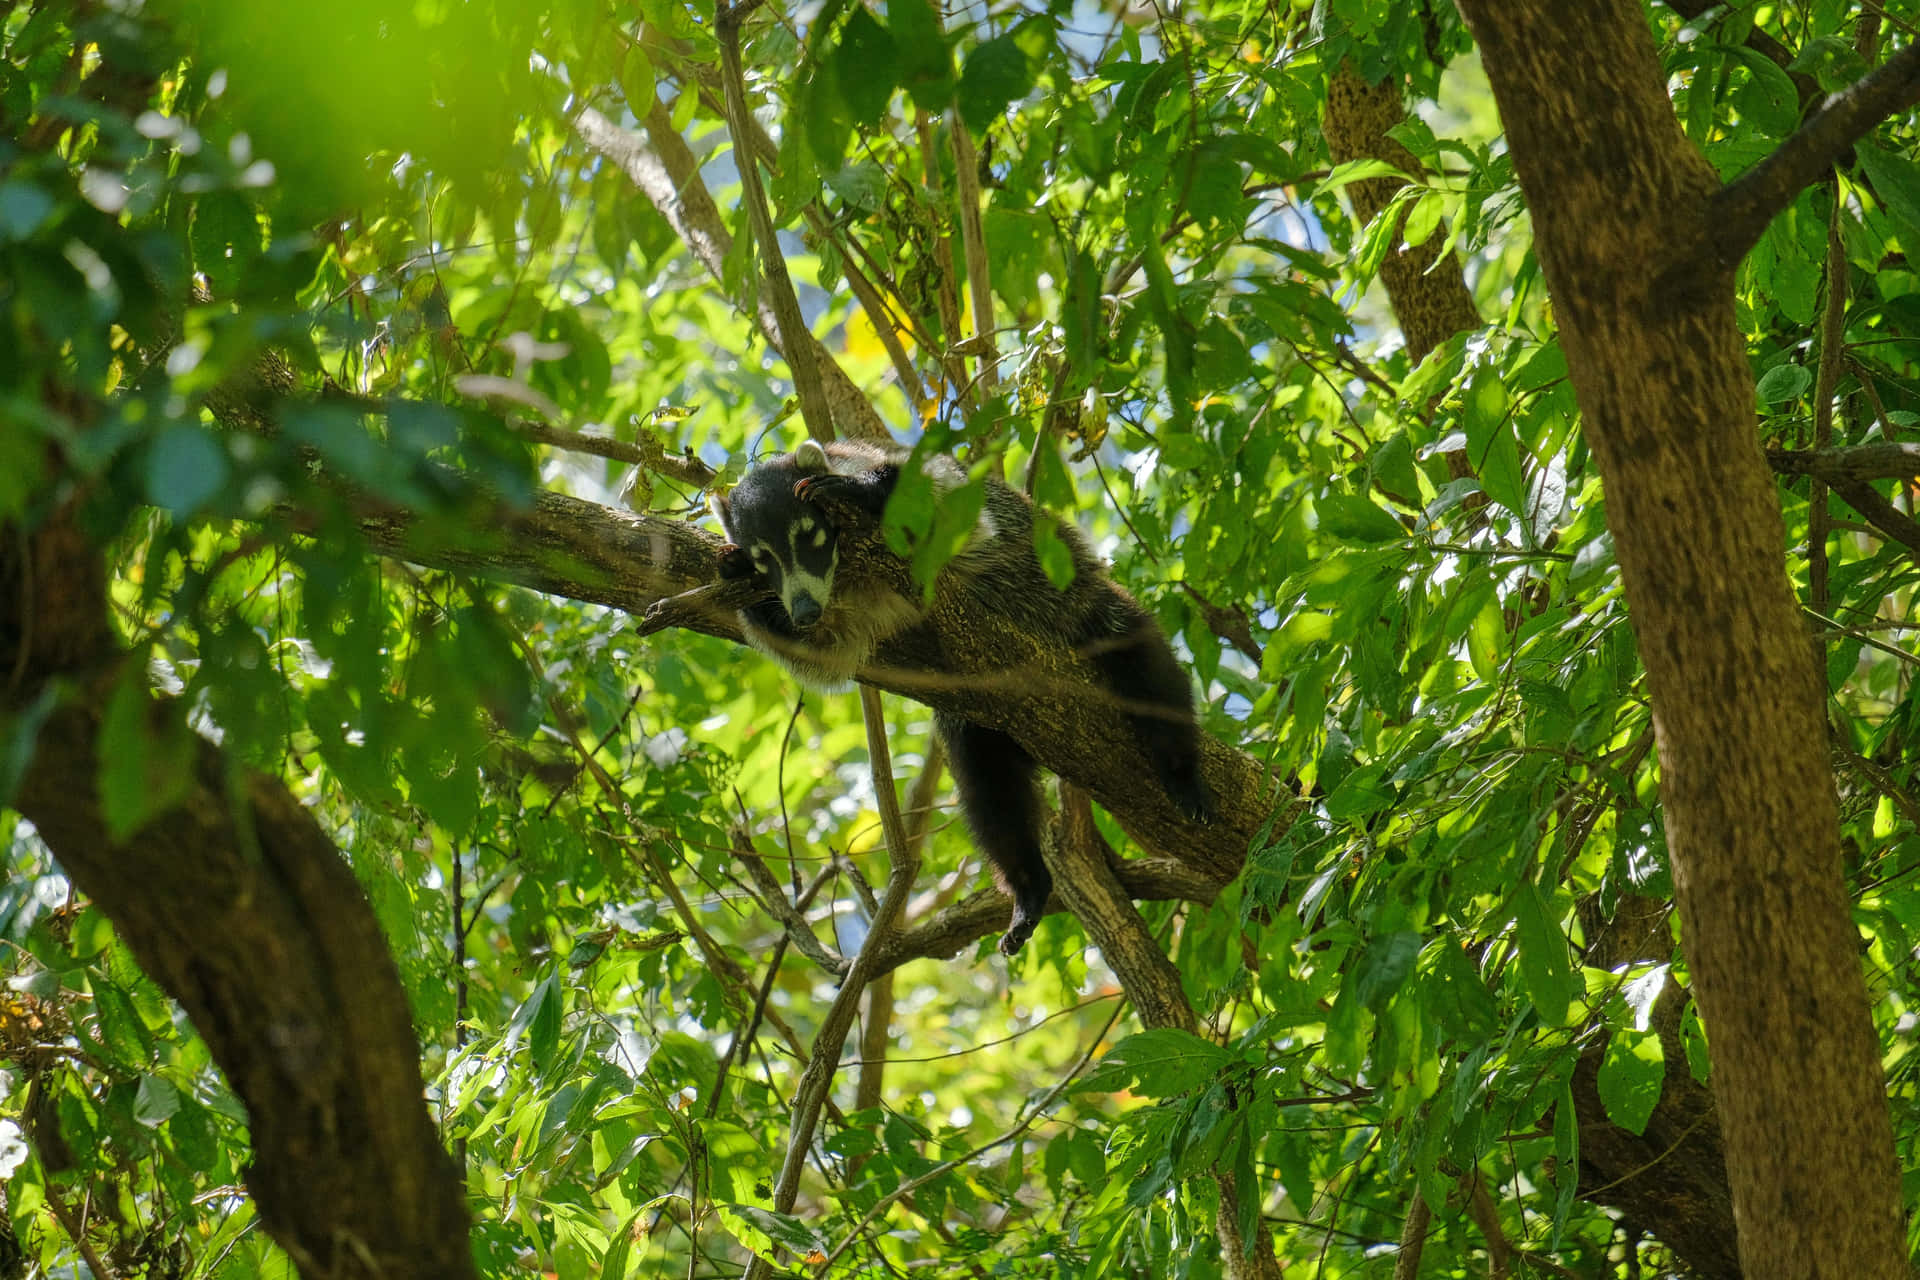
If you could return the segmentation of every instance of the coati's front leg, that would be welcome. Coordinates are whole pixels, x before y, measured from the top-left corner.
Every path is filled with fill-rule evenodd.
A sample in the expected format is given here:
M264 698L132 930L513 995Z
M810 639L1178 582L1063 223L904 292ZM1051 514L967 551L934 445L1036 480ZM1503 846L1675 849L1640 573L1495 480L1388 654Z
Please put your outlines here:
M1053 881L1041 852L1037 831L1041 812L1035 785L1035 763L1009 735L974 724L950 712L935 711L935 726L946 748L961 807L979 849L985 855L1001 888L1015 900L1010 923L999 944L999 950L1010 957L1019 951L1044 916Z
M822 505L843 504L876 521L883 515L888 498L898 482L900 471L896 462L881 462L862 470L846 473L833 472L830 458L822 446L811 440L802 443L793 454L796 468L804 474L793 486L794 495L801 500Z

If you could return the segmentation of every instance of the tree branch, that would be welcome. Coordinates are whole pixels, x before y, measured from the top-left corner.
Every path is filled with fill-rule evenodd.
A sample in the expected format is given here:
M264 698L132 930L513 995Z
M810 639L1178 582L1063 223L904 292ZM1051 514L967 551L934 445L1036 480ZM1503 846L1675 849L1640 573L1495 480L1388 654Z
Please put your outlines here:
M1766 456L1770 466L1776 473L1815 476L1832 484L1883 479L1911 480L1920 477L1920 444L1889 442L1810 451L1768 450Z
M787 1150L773 1193L775 1211L790 1213L797 1197L801 1173L849 1031L867 983L878 973L877 959L882 941L894 931L917 878L921 859L918 847L908 839L898 803L879 692L865 687L860 691L873 780L890 862L887 884L859 951L820 1028L794 1096L792 1126ZM745 1272L746 1280L767 1280L772 1263L757 1252Z
M1710 227L1710 247L1720 268L1731 269L1751 249L1774 216L1789 206L1801 190L1818 179L1858 140L1884 120L1920 100L1920 41L1901 49L1874 71L1826 101L1799 129L1759 163L1712 196L1706 224Z
M699 174L699 164L671 122L667 109L656 99L647 106L640 133L623 128L592 107L583 108L574 119L575 130L586 144L620 167L662 215L715 283L724 283L726 262L733 240ZM833 420L845 435L878 439L889 437L886 426L866 396L810 332L801 340L810 345ZM769 297L762 290L754 300L754 316L763 335L784 357L779 323Z
M803 317L779 242L752 145L751 115L746 104L740 37L744 19L760 0L723 1L718 8L715 26L721 53L723 85L728 125L743 197L761 263L762 295L770 300L776 324L779 349L785 353L809 436L823 443L834 439L834 428L821 379L815 343Z

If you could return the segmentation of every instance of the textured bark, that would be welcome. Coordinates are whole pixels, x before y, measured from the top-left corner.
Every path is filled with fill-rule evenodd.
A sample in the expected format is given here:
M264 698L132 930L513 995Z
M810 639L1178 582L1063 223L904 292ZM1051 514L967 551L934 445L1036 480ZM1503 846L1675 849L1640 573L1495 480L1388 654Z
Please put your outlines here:
M18 713L56 681L65 693L36 736L34 754L15 801L76 883L102 908L146 971L182 1004L247 1110L254 1156L245 1178L263 1224L310 1278L472 1277L468 1215L457 1169L442 1148L424 1102L418 1044L386 942L350 869L310 815L277 780L246 772L179 724L180 705L155 702L151 713L190 744L189 782L181 803L121 840L108 831L96 785L104 712L122 656L107 627L105 574L99 549L58 516L28 537L9 527L0 536L0 668L13 673L5 709Z
M1438 261L1445 237L1437 232L1418 247L1397 246L1383 261L1380 274L1407 347L1409 358L1416 363L1456 333L1479 328L1483 323L1466 285L1456 253L1445 264ZM1386 132L1406 118L1399 86L1391 80L1370 86L1347 65L1332 74L1323 130L1333 159L1340 164L1360 159L1379 159L1411 174L1421 169L1420 161ZM1396 177L1378 177L1355 182L1346 189L1362 224L1370 223L1406 184Z
M1675 121L1644 12L1625 0L1583 5L1462 0L1461 9L1482 51L1535 230L1585 428L1607 486L1608 517L1651 692L1673 871L1686 951L1709 1036L1743 1271L1748 1277L1904 1275L1899 1186L1880 1065L1840 863L1836 802L1825 750L1822 692L1783 567L1784 533L1772 484L1755 436L1752 380L1732 310L1732 263L1706 251L1722 241L1717 179Z

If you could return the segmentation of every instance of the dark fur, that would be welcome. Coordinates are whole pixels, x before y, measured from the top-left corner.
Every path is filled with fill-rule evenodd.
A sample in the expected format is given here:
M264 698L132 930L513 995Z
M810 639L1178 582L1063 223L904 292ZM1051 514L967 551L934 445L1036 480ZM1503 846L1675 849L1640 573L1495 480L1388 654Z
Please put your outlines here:
M909 456L907 449L846 440L822 446L811 444L753 467L731 494L713 504L732 543L721 556L722 577L761 576L782 598L742 610L745 637L810 684L833 688L848 683L881 642L919 621L920 605L889 586L852 574L836 574L838 532L829 509L841 503L877 522ZM1212 810L1199 768L1199 738L1188 680L1151 615L1107 577L1075 528L1063 522L1055 530L1074 558L1075 578L1062 590L1047 579L1034 551L1034 510L1024 495L990 479L979 527L971 543L943 569L936 592L969 592L976 604L1029 634L1055 636L1084 656L1102 683L1120 702L1138 742L1171 801L1191 818L1204 821ZM935 713L968 827L1015 907L999 949L1017 953L1044 914L1053 883L1041 851L1034 761L1011 736L947 712ZM954 461L938 457L927 463L937 488L952 488L965 478ZM824 546L813 546L822 528L829 530Z

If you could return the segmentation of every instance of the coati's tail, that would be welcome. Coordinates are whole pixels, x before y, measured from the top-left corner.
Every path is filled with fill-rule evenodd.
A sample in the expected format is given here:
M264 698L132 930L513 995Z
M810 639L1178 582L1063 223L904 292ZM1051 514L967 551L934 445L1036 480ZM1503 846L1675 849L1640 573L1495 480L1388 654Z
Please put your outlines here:
M947 752L963 814L999 885L1015 900L1011 920L998 948L1009 957L1020 950L1044 915L1053 883L1036 838L1041 814L1035 784L1035 762L1010 736L972 723L949 712L935 712L935 725Z
M1209 822L1214 810L1200 772L1199 734L1188 677L1175 658L1163 632L1141 606L1116 588L1113 606L1076 641L1077 648L1099 674L1103 684L1119 701L1142 751L1171 802L1190 820Z

